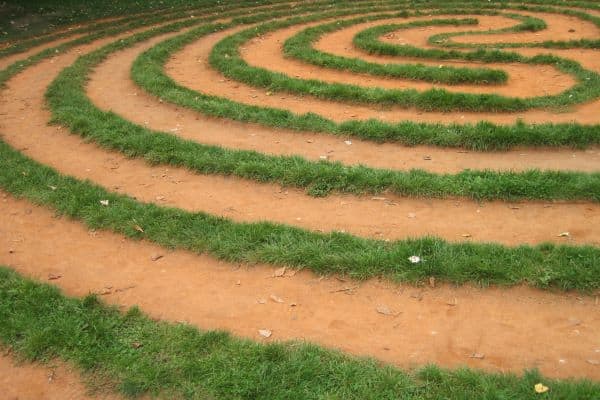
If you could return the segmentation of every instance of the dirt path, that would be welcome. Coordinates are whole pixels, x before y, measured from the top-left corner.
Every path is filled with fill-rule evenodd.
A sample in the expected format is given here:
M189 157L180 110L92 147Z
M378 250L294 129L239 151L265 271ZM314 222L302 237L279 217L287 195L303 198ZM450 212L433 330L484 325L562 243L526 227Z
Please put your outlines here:
M361 355L370 355L402 367L434 363L449 367L464 365L488 370L521 372L525 368L537 367L547 376L600 378L600 368L592 363L600 358L600 344L597 333L600 328L600 314L597 299L574 294L554 294L521 287L508 289L461 287L418 288L374 280L362 283L327 278L321 279L306 271L282 278L272 278L273 269L261 265L247 268L216 261L212 258L181 251L168 251L145 242L127 240L107 232L88 232L78 223L55 217L52 212L0 194L0 211L5 217L0 220L0 263L11 266L20 273L45 281L50 273L62 276L51 282L63 288L68 295L83 296L90 292L111 291L103 300L128 307L136 304L153 317L175 321L184 320L205 329L226 329L237 335L259 340L258 329L271 329L275 340L301 339ZM283 299L283 304L272 301L271 295ZM156 262L150 259L156 254L165 256ZM380 314L377 309L389 311L394 315ZM483 354L484 358L472 358L474 353Z
M325 198L313 198L298 190L285 190L276 185L260 184L252 181L216 176L201 176L179 168L152 167L140 160L128 159L120 154L103 150L58 127L46 125L51 115L45 108L43 97L46 87L63 68L71 64L80 53L84 53L99 44L93 44L56 57L51 61L30 68L9 81L0 101L0 127L5 141L29 156L64 173L83 179L89 179L109 189L129 194L143 201L169 205L195 211L200 210L242 221L259 221L268 220L320 231L343 230L360 236L394 239L430 235L434 235L453 241L492 241L507 244L551 242L576 244L585 243L599 243L600 205L564 203L525 203L518 205L518 209L504 202L494 202L482 204L467 200L425 200L386 195L383 202L380 197L332 196ZM557 237L563 231L570 231L570 238ZM127 97L111 97L113 102L126 101ZM153 111L146 114L159 115Z
M5 68L17 61L23 60L44 50L50 47L58 46L81 37L85 34L74 34L54 41L37 46L31 48L24 52L11 55L6 57L0 58L0 70Z
M547 84L558 79L566 85L571 86L575 84L574 78L551 67L521 64L486 64L485 67L505 70L511 79L504 85L446 85L394 78L379 77L372 75L355 73L315 66L296 59L285 57L282 48L283 43L290 37L309 27L321 25L333 20L328 20L309 24L298 25L276 31L246 43L240 48L242 57L249 65L305 79L316 79L331 83L341 82L365 87L382 87L388 89L415 89L422 91L434 88L442 88L455 93L493 93L501 95L523 98L531 97L535 93L554 95L562 92L564 88ZM460 18L477 18L480 22L476 29L485 31L499 27L509 27L515 25L517 21L504 17L490 17L474 15L461 15ZM366 24L360 24L361 30L374 26L392 23L404 23L456 17L456 15L431 17L383 19ZM408 62L438 66L440 65L465 67L464 63L412 61ZM411 30L428 32L430 27L424 28L412 28ZM457 31L465 31L473 27L463 27ZM533 76L537 79L521 79ZM363 60L368 59L361 56Z
M62 276L52 282L74 297L99 292L107 302L127 307L137 304L152 317L192 323L204 329L226 329L239 336L259 340L258 329L272 329L272 340L300 339L360 355L369 355L406 369L432 362L445 367L467 366L492 371L515 371L536 367L546 376L600 379L599 298L571 293L550 293L522 287L508 289L440 286L420 288L376 280L361 282L318 277L308 272L288 273L282 278L273 278L273 267L262 265L247 267L220 262L211 257L182 251L169 251L149 243L129 240L108 232L89 232L78 222L56 217L51 211L0 192L0 263L45 282L50 273ZM301 192L239 179L197 175L183 169L156 167L101 149L58 127L46 125L50 116L43 99L47 85L80 55L118 38L110 38L60 54L15 76L0 93L0 135L8 143L34 159L80 179L89 179L109 189L136 196L139 200L227 216L237 221L269 220L316 230L345 230L358 235L381 238L399 238L431 234L451 240L492 241L505 244L555 242L600 244L600 205L561 203L551 204L528 202L517 206L499 202L480 204L465 200L408 199L387 195L381 197L333 196L322 199L310 198ZM524 150L492 155L473 153L445 155L443 149L411 148L354 141L350 146L342 142L345 138L285 132L208 119L153 100L131 84L127 71L134 57L150 43L118 53L98 68L88 89L93 100L104 108L112 107L127 119L194 140L240 148L253 148L273 154L311 154L315 157L334 148L348 164L367 161L405 168L440 160L441 166L431 166L434 171L456 171L476 164L498 169L522 169L534 166L553 169L598 170L598 148L585 152ZM7 357L0 357L0 388L22 398L83 398L85 392L74 376L58 367L55 381L47 385L47 368L26 366L15 368ZM578 56L598 64L586 50ZM305 147L282 147L291 140ZM557 238L557 234L569 230L571 238ZM432 155L431 161L414 162L425 155ZM103 104L103 95L112 102Z
M565 149L518 149L506 152L466 152L459 149L447 149L423 146L407 147L394 144L377 144L352 138L351 145L346 144L347 137L266 128L255 124L247 124L207 117L199 113L169 104L147 94L130 80L130 67L139 54L164 39L163 37L116 53L95 68L87 87L87 94L97 107L111 111L134 123L206 144L217 145L229 148L252 150L275 155L299 155L308 159L319 160L321 155L327 155L330 159L350 165L360 164L378 168L405 170L416 168L438 173L456 173L465 169L522 170L537 168L550 170L597 171L600 167L600 149L579 150ZM181 74L197 69L196 52L189 50L177 68ZM207 54L210 48L201 48L202 54ZM153 110L143 114L139 110Z
M467 36L461 36L451 39L455 42L460 43L484 43L488 44L500 42L508 42L531 43L547 40L560 41L564 41L584 39L598 39L600 35L600 28L590 21L584 20L575 16L571 16L562 14L550 13L516 11L521 15L535 17L543 19L547 23L548 27L540 32L529 32L469 35Z
M16 364L11 357L0 354L0 392L5 400L104 400L116 400L121 397L103 394L90 395L87 389L82 383L79 374L73 371L69 367L57 362L53 362L48 365L30 364Z
M365 119L374 118L389 122L409 120L419 122L460 123L474 123L483 120L501 124L513 124L519 119L529 123L566 123L574 121L584 124L598 124L600 120L599 113L600 99L574 107L572 112L557 112L542 110L533 110L516 113L487 113L465 112L448 113L438 112L427 112L395 107L384 109L380 107L346 104L323 100L308 96L301 96L285 93L279 93L269 96L266 91L257 89L239 82L226 80L221 74L211 68L206 61L211 48L220 40L240 29L234 29L229 31L216 33L202 38L174 54L166 66L166 71L174 80L187 87L207 94L229 98L242 103L288 109L298 113L315 113L338 122L350 119ZM585 67L600 72L600 61L595 50L574 49L562 54L582 63ZM427 30L407 30L427 36L448 31L443 28L432 28ZM335 42L340 43L339 35L346 34L346 40L342 43L351 43L353 35L351 28L338 31ZM550 87L560 85L564 91L570 85L555 77L545 83ZM330 42L332 35L325 35L319 43ZM277 69L280 65L276 60L272 60L271 69ZM323 73L334 73L340 71L332 71L323 69ZM547 48L538 51L548 53Z

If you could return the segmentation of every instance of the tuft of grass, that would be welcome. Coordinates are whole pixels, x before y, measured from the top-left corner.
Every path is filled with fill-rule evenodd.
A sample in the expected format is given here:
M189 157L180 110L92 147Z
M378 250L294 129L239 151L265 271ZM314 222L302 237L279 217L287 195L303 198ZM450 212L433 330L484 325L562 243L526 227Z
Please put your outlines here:
M116 307L108 306L92 295L79 299L66 297L53 287L24 278L5 267L0 267L0 344L10 348L20 359L43 362L58 358L75 366L88 380L105 389L135 398L145 395L182 399L289 399L316 400L327 399L362 400L409 399L413 400L440 399L456 400L470 398L538 399L533 386L541 381L551 389L543 397L547 399L593 400L600 392L600 385L586 380L555 380L543 378L536 370L526 371L523 375L486 373L464 368L446 370L431 365L412 371L403 371L369 358L357 358L301 342L282 342L262 344L236 338L223 331L203 331L189 325L155 321L134 307L121 314Z
M440 280L459 284L467 282L484 285L493 284L504 285L527 284L544 288L574 289L591 292L600 288L600 249L592 246L547 245L508 247L494 244L450 243L440 239L429 237L388 242L361 238L338 232L323 234L274 223L237 223L201 212L196 213L139 202L129 197L110 192L96 185L59 174L55 170L32 161L0 141L0 188L13 195L53 209L59 214L84 222L89 228L110 230L131 238L146 239L167 247L184 249L199 253L206 253L228 262L264 263L309 269L320 274L339 274L361 279L382 276L401 282L421 282L433 276ZM409 263L408 257L419 254L424 261L417 265ZM100 200L109 200L109 206L100 205ZM136 225L142 227L144 233L136 229Z

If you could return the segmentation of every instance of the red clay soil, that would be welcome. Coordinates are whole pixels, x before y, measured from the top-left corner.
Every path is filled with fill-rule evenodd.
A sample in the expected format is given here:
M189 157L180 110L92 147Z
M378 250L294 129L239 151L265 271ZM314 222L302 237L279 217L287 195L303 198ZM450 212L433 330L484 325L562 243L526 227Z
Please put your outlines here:
M600 28L590 21L584 20L578 17L561 14L536 12L537 13L518 11L519 15L541 18L549 25L544 31L536 32L504 33L494 34L477 34L453 38L452 41L459 43L481 43L490 44L500 42L531 43L538 42L545 40L564 41L584 39L596 40L600 34Z
M405 170L416 168L438 173L455 173L466 169L519 170L534 169L569 170L590 172L600 170L600 149L577 150L567 149L541 149L523 148L505 152L470 152L458 149L448 149L422 146L407 147L389 143L381 144L356 139L352 139L350 145L346 144L347 137L268 128L261 126L211 118L190 110L165 103L147 94L133 83L129 76L131 64L139 54L165 38L161 37L116 53L95 68L87 87L88 96L99 108L111 111L134 123L206 144L217 145L229 148L252 150L275 155L299 155L307 159L320 160L321 155L348 165L361 164L373 167ZM180 72L195 75L196 63L191 64L179 65ZM185 52L191 61L195 53ZM202 49L205 55L210 49ZM140 110L151 110L151 112L140 112Z
M89 394L87 389L82 382L79 374L60 362L53 362L47 365L16 363L12 357L0 354L0 392L3 400L103 400L117 400L119 397L102 393Z
M138 305L152 317L173 321L186 321L203 329L226 329L238 336L261 340L258 329L272 329L272 340L302 339L358 355L368 355L406 369L432 362L447 367L466 366L492 371L515 371L536 367L546 376L600 378L600 315L598 298L574 293L550 293L525 287L505 288L452 287L444 285L420 288L376 280L360 282L289 271L281 278L273 277L273 267L262 265L247 267L220 262L208 256L168 250L147 242L129 240L108 232L89 232L81 223L57 217L50 211L0 193L0 263L44 282L50 274L62 276L52 282L73 297L102 292L104 301L126 307ZM454 241L471 240L513 244L546 241L600 244L600 206L596 204L544 203L527 202L516 205L500 202L480 204L466 200L409 199L386 195L373 197L339 196L314 200L301 192L239 179L196 175L183 169L156 167L100 149L59 127L46 126L50 116L42 98L48 84L80 55L117 38L111 38L72 50L24 71L9 81L0 96L0 130L3 140L34 159L80 179L89 179L109 189L136 196L139 200L224 215L239 221L269 220L316 230L344 230L363 236L394 238L432 234ZM485 165L495 169L522 169L534 166L553 169L598 170L598 149L586 152L521 150L491 156L479 153L444 155L444 150L371 144L353 140L351 146L343 143L344 138L276 131L254 126L213 120L161 103L144 94L131 83L126 72L135 56L151 43L118 53L97 69L89 88L90 97L103 108L112 108L129 120L197 141L249 149L255 137L257 150L273 154L319 155L334 148L334 159L377 166L414 167L413 161L426 155L441 163L430 171L456 171L469 166ZM24 366L14 369L9 358L0 358L0 388L8 387L8 393L22 398L83 398L85 390L77 384L77 376L59 369L51 386L42 381L48 377L45 367ZM239 100L250 93L285 107L292 96L270 96L218 78L212 84L219 94ZM172 62L169 72L202 79L204 61L179 71ZM323 109L347 117L358 108L324 101ZM566 50L564 54L573 54L600 69L600 61L588 50ZM201 51L208 51L218 34L196 43ZM568 115L586 121L585 105ZM319 102L306 96L297 104L313 106ZM402 110L410 118L430 118L433 112L425 116ZM98 87L102 80L112 91L110 96ZM557 236L566 230L572 234L568 239ZM390 160L405 154L405 163ZM291 140L299 147L282 147ZM176 57L189 57L187 48ZM389 116L391 111L375 111Z
M434 88L442 88L451 92L466 93L493 93L501 95L524 98L529 97L536 93L557 94L564 89L554 87L548 87L546 83L554 80L558 77L562 82L571 86L576 82L568 75L563 73L552 67L521 64L486 64L485 67L501 69L507 72L511 78L505 85L448 85L365 75L337 70L318 67L292 58L285 58L281 47L287 38L293 36L307 27L319 25L334 20L329 20L303 25L296 25L289 28L279 30L252 40L244 45L241 49L242 58L250 65L305 79L316 79L327 82L341 82L366 87L381 87L389 89L405 89L410 88L422 91ZM477 18L481 23L477 30L486 30L490 27L509 27L515 25L517 21L503 17L489 17L473 15L463 16ZM416 21L429 21L433 17L421 17L417 18L386 19L364 24L356 25L360 28L353 27L352 32L357 32L373 26L389 23L404 23ZM418 59L417 63L437 66L441 65L465 67L464 63L442 62L424 62ZM429 32L429 28L411 28L419 32ZM535 76L537 79L517 79L524 76L528 77ZM466 31L464 26L457 31ZM437 27L445 32L446 29ZM367 59L361 55L361 59ZM408 63L416 63L412 60ZM443 18L448 16L439 16Z
M14 147L36 160L80 179L89 179L107 188L134 196L142 201L169 205L195 211L200 210L242 221L259 221L268 220L321 231L342 230L362 236L392 239L420 236L429 234L455 241L492 241L507 244L551 242L579 244L584 243L597 244L600 239L600 205L591 203L552 203L527 202L517 205L501 202L479 203L464 199L435 200L403 198L391 195L373 196L330 196L326 198L313 198L298 190L286 190L274 185L233 178L197 175L182 168L151 167L141 160L129 159L118 153L103 150L56 126L47 126L50 115L44 108L43 91L60 70L71 63L82 52L90 51L92 44L56 57L52 61L33 66L9 81L0 101L0 124L4 139ZM564 231L570 232L570 237L558 237ZM127 98L113 97L113 102L117 103ZM159 112L147 112L155 117Z
M72 296L83 296L89 293L109 293L102 297L107 302L127 307L137 305L152 317L174 321L186 321L205 329L225 329L239 336L260 340L258 329L271 329L275 340L301 339L360 355L369 355L404 368L433 363L448 367L464 365L485 370L522 372L525 368L538 367L543 374L553 377L586 377L600 380L600 367L594 364L600 359L600 318L598 298L569 293L552 293L521 287L507 289L439 286L419 288L375 280L365 282L341 281L333 277L320 278L308 272L290 273L281 278L273 278L274 269L261 265L246 267L220 262L210 257L181 251L170 251L143 241L132 241L107 232L89 232L81 224L56 217L51 211L0 194L0 247L0 264L9 265L20 273L46 282L49 274L60 275L60 279L50 281ZM282 303L275 302L272 297L282 299ZM156 255L164 256L153 262Z
M227 80L208 65L207 59L211 48L221 39L241 29L237 28L204 37L174 54L166 66L167 73L180 84L207 94L230 98L246 104L261 105L292 110L298 113L312 112L339 122L351 119L365 119L374 118L386 121L399 121L410 120L420 122L461 123L475 123L482 120L503 124L513 124L519 119L529 123L541 123L548 122L561 123L575 121L585 124L596 124L600 122L599 112L600 99L578 106L574 106L572 111L557 112L546 110L533 110L516 113L488 113L466 112L447 113L441 112L427 112L395 107L384 108L375 106L345 104L318 99L310 96L299 96L286 93L277 93L269 96L265 90L257 89L239 82ZM600 61L595 50L574 49L562 54L581 63L586 67L600 72ZM285 60L279 51L274 58L266 51L263 57L269 61L270 69L278 69L280 60ZM558 86L565 90L569 88L569 83L551 76L552 79L544 81L548 87ZM427 37L433 34L446 32L446 28L433 28L425 31L416 30L412 31ZM346 77L347 73L323 69L323 73L337 73ZM321 41L329 42L331 35L325 35ZM351 43L352 35L348 33L346 43ZM538 53L548 53L549 49L538 49ZM347 33L351 29L345 29L337 33ZM533 95L544 95L543 91Z

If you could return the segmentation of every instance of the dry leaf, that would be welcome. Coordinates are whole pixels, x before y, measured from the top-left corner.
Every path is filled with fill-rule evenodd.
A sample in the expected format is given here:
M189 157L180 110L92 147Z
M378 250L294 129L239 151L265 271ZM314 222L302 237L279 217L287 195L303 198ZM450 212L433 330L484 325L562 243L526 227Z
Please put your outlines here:
M481 353L474 353L470 355L470 358L479 359L484 359L485 355Z
M570 235L570 233L568 232L563 232L559 234L558 237L569 237Z
M109 200L100 200L100 204L104 206L108 206L109 204Z
M133 342L132 345L133 348L136 349L137 349L143 346L144 345L138 342Z
M240 286L241 285L241 281L239 280L237 280L236 283L237 286Z
M259 299L256 301L260 304L264 304L266 303L266 299L261 299L263 298Z
M384 197L373 197L370 199L374 200L379 201L384 201L387 199Z
M61 278L62 276L63 275L59 275L51 274L51 272L48 276L48 280L56 280Z
M270 294L270 299L274 301L275 302L279 303L283 303L284 302L281 298L277 296L272 294L271 296Z
M151 260L154 261L156 261L164 257L162 256L164 255L159 254L155 254L151 256Z
M461 236L465 238L468 238L472 236L471 234L467 233L463 233Z
M272 333L273 332L267 329L261 329L259 330L258 331L259 335L265 338L267 338L271 337Z
M283 268L276 269L273 274L274 277L282 277L284 276L286 271L286 267L281 267Z
M296 307L297 305L297 303L293 302L291 304L290 302L290 307Z
M549 389L549 388L541 383L539 383L534 386L534 388L535 392L539 394L547 392Z
M140 226L136 224L135 226L134 224L134 228L137 232L138 231L142 233L144 233L144 230Z
M347 145L351 145L353 143L349 140L346 140L344 143Z
M384 305L381 305L376 307L376 311L381 314L388 316L390 316L394 315L394 311L393 313L388 307Z
M447 305L452 306L456 306L457 304L457 300L458 299L454 298L453 302L446 302Z

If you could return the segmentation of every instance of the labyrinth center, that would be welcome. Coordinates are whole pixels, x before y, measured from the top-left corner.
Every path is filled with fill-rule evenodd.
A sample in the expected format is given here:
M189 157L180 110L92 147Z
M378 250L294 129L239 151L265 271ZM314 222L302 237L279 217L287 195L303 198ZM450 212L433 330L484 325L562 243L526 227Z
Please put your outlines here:
M467 367L492 372L522 372L536 367L545 377L600 379L600 145L600 6L568 5L562 2L462 2L332 1L276 2L269 4L226 4L210 9L171 10L79 25L16 50L9 46L0 50L0 166L0 263L27 277L57 285L69 296L99 295L106 303L129 307L135 305L155 319L186 322L202 329L221 329L258 342L301 340L408 369L433 364L448 368Z

